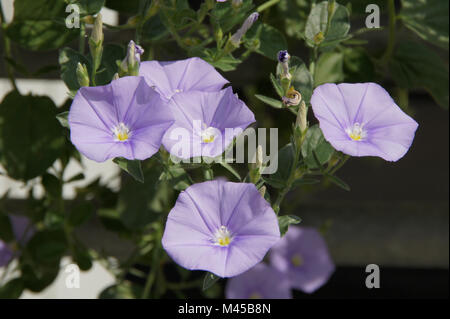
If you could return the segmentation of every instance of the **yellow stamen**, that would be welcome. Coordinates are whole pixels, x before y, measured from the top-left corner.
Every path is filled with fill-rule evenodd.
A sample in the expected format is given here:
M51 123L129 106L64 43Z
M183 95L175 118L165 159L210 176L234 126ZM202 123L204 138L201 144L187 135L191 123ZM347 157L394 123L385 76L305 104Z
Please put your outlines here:
M299 267L303 264L303 260L301 256L299 255L301 254L295 254L293 257L292 255L291 262L295 267Z

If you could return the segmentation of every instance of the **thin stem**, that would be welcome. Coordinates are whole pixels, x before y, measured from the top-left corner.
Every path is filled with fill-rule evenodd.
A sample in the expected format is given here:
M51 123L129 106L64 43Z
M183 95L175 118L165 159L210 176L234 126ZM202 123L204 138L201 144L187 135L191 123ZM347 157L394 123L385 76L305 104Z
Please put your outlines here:
M347 162L350 157L349 155L345 155L343 159L339 162L339 164L334 167L330 172L331 175L333 175Z
M81 22L80 29L79 47L79 52L83 55L84 55L85 47L85 34L86 36L85 22Z
M11 51L11 44L9 39L4 31L6 25L6 21L5 17L1 3L0 4L0 26L2 35L4 50L5 48L5 56L9 58L12 58ZM11 65L8 63L6 63L6 69L8 76L9 79L14 90L18 91L17 85L14 76L14 72Z
M157 235L155 239L155 244L152 259L152 264L145 285L141 298L142 299L148 299L149 297L154 283L158 272L159 272L159 266L158 268L160 257L160 253L161 243L160 243L162 235L161 233L161 229L156 230L158 235Z
M275 5L279 2L281 1L279 0L270 0L257 7L256 11L259 12L261 12L269 8L274 5Z
M385 51L381 61L382 61L382 64L387 64L389 61L392 55L394 49L396 38L396 17L395 4L394 0L388 0L389 25L389 33L388 44Z

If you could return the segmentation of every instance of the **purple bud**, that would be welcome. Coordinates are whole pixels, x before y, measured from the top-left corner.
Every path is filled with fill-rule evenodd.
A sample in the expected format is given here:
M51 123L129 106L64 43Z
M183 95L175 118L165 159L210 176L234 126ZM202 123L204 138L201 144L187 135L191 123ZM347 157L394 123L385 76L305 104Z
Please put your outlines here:
M287 50L283 50L278 52L278 60L280 63L284 63L288 62L288 61L290 58L290 56Z

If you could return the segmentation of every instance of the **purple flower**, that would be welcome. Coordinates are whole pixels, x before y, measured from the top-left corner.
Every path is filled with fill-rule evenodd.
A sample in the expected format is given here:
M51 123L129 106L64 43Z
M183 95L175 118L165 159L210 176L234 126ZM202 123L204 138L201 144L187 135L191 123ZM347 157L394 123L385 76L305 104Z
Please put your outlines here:
M220 180L216 180L192 185L180 194L174 207L169 213L162 241L162 245L170 257L181 266L190 270L202 270L209 271L221 277L231 277L239 275L259 263L267 252L280 238L279 228L276 215L268 203L261 196L254 184L225 182Z
M163 137L163 146L173 155L185 159L198 156L215 157L223 153L224 151L237 135L249 125L255 121L254 115L242 101L234 94L231 87L229 87L219 92L205 92L195 91L177 94L170 100L169 105L174 117L175 122Z
M163 99L171 99L176 93L192 91L220 91L223 86L229 82L220 75L210 64L199 58L196 57L188 59L175 61L162 62L156 61L148 61L142 62L140 66L139 75L144 76L149 86L154 87L161 95Z
M278 60L280 63L284 63L288 62L288 61L290 58L290 56L287 50L283 50L278 52Z
M311 99L312 107L315 115L318 119L325 138L336 149L352 156L377 156L389 161L396 161L403 157L410 147L414 138L415 132L418 126L417 122L403 112L384 89L376 83L366 83L350 84L344 83L339 85L331 84L325 84L316 88Z
M11 259L13 257L13 253L9 246L7 244L0 240L0 268L3 267L8 264L8 263Z
M130 160L136 159L143 160L152 156L160 148L162 136L169 126L173 123L171 114L164 102L160 99L159 94L150 88L142 77L124 77L112 81L109 85L93 87L83 87L79 90L72 103L68 119L71 131L71 141L82 154L95 161L100 162L116 157L123 157Z
M12 226L14 236L19 245L25 244L30 238L33 234L34 230L32 228L28 229L30 223L28 218L21 216L14 215L10 215L11 226ZM13 256L13 252L10 246L6 243L0 240L0 267L7 265Z
M335 269L333 262L328 252L327 246L323 238L317 230L307 227L290 226L288 231L284 237L273 247L270 253L270 262L273 267L288 276L292 288L299 289L307 293L312 293L326 283Z
M228 280L225 293L227 299L291 299L292 297L290 285L288 278L284 274L273 268L263 263L260 263L246 272L238 276Z

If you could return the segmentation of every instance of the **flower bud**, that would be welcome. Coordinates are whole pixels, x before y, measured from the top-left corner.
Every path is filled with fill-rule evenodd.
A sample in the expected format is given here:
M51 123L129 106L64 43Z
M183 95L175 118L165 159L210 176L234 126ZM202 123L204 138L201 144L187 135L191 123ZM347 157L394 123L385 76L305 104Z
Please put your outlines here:
M102 17L100 13L96 17L94 23L93 32L92 30L91 36L89 40L89 47L93 62L93 66L94 72L97 70L100 65L101 60L102 56L103 46L103 41L104 37L102 27Z
M282 71L281 76L280 74L281 79L286 79L290 80L285 82L287 82L287 88L286 86L285 91L290 85L290 81L292 77L289 70L289 64L290 56L286 49L278 52L278 60L282 67Z
M263 185L259 190L259 192L263 198L264 198L266 190L266 186Z
M313 39L315 44L318 45L324 40L324 35L322 31L318 32L314 37L314 39Z
M102 15L99 13L98 13L95 19L93 29L91 36L91 39L97 44L101 41L103 42L104 37L102 27L103 29L102 19Z
M296 127L299 127L301 132L303 133L307 128L307 109L306 105L304 101L301 101L299 109L297 114L296 123Z
M76 74L78 82L81 87L88 86L89 86L90 83L89 76L86 65L84 64L78 63L77 66L76 70Z
M254 12L246 19L240 29L237 30L236 33L232 35L229 41L237 48L240 45L241 39L243 36L250 28L256 21L260 15L256 12Z
M117 73L115 73L112 79L113 80L115 80L119 79L119 74Z
M139 72L139 68L140 64L141 56L144 52L144 49L140 46L136 44L133 40L130 40L127 51L127 55L121 63L119 67L119 75L123 76L126 75L130 75L137 76Z

